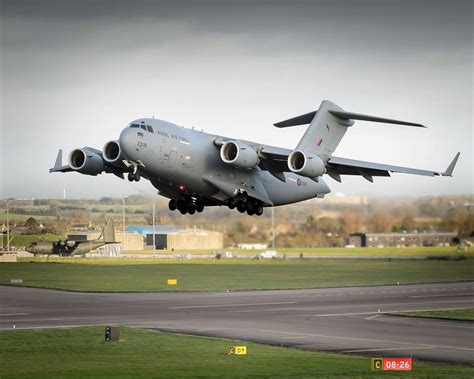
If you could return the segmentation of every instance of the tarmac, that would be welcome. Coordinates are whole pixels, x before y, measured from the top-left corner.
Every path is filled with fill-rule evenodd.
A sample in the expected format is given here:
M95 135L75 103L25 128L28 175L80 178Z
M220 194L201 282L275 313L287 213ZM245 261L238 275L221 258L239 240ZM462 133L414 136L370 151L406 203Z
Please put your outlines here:
M474 322L392 316L388 313L401 311L474 308L474 282L451 283L288 290L225 292L112 293L85 293L6 286L0 286L0 330L43 328L72 327L91 325L124 325L158 329L164 331L230 338L306 349L361 354L375 357L408 356L424 360L474 364Z

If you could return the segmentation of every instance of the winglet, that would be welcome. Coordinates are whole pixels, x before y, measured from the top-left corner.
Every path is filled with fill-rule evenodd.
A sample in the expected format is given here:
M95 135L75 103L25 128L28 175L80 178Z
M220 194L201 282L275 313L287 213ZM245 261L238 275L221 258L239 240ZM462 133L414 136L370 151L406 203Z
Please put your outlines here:
M67 172L72 171L71 167L68 165L62 165L62 150L61 148L58 152L55 162L54 167L49 169L50 174L51 173L56 172Z
M57 168L62 166L62 149L59 149L56 160L54 166L54 168Z
M453 159L444 173L441 173L441 176L449 176L451 177L452 175L457 162L460 155L460 152L458 152Z
M50 173L53 172L58 171L62 166L62 149L59 149L53 168L50 169Z

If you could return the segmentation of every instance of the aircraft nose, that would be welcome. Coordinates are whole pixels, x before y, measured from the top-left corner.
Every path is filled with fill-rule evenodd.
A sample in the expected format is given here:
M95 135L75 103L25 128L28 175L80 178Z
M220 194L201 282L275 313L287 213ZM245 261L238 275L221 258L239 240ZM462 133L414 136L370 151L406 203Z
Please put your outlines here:
M136 142L136 129L133 129L128 127L123 130L120 135L119 140L120 147L127 157L133 159L134 151L134 146Z

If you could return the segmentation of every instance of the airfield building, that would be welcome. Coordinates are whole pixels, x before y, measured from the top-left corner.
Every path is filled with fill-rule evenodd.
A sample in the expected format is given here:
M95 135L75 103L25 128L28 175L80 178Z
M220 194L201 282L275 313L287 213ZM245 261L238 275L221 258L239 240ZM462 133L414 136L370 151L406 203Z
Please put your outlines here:
M355 233L350 235L348 239L348 245L359 247L388 247L421 246L439 246L455 244L459 243L459 239L455 233L437 232L435 233Z
M177 250L215 250L223 248L223 234L221 233L207 230L192 228L194 229L186 229L180 228L170 225L156 225L154 232L155 247L159 250L166 250L170 251ZM141 225L137 226L131 226L127 228L127 231L132 231L144 236L147 246L153 247L153 227L148 225Z

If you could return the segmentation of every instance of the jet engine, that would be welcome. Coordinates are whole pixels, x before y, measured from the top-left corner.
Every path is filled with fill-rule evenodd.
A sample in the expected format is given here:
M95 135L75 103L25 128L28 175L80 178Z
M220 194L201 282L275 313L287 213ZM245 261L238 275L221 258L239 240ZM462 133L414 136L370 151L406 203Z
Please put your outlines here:
M109 141L104 145L103 150L103 157L106 162L114 164L120 163L124 158L120 145L117 141Z
M220 150L220 154L221 158L225 163L233 165L240 168L252 168L256 166L259 162L258 154L254 149L249 146L239 142L233 141L226 141L222 146Z
M323 175L325 172L325 164L319 156L301 151L295 150L289 155L288 160L288 165L291 171L300 175L308 177L313 178Z
M102 157L98 154L85 148L80 149L76 149L71 152L69 156L69 164L72 169L86 175L95 175L99 174L104 171L104 163Z

